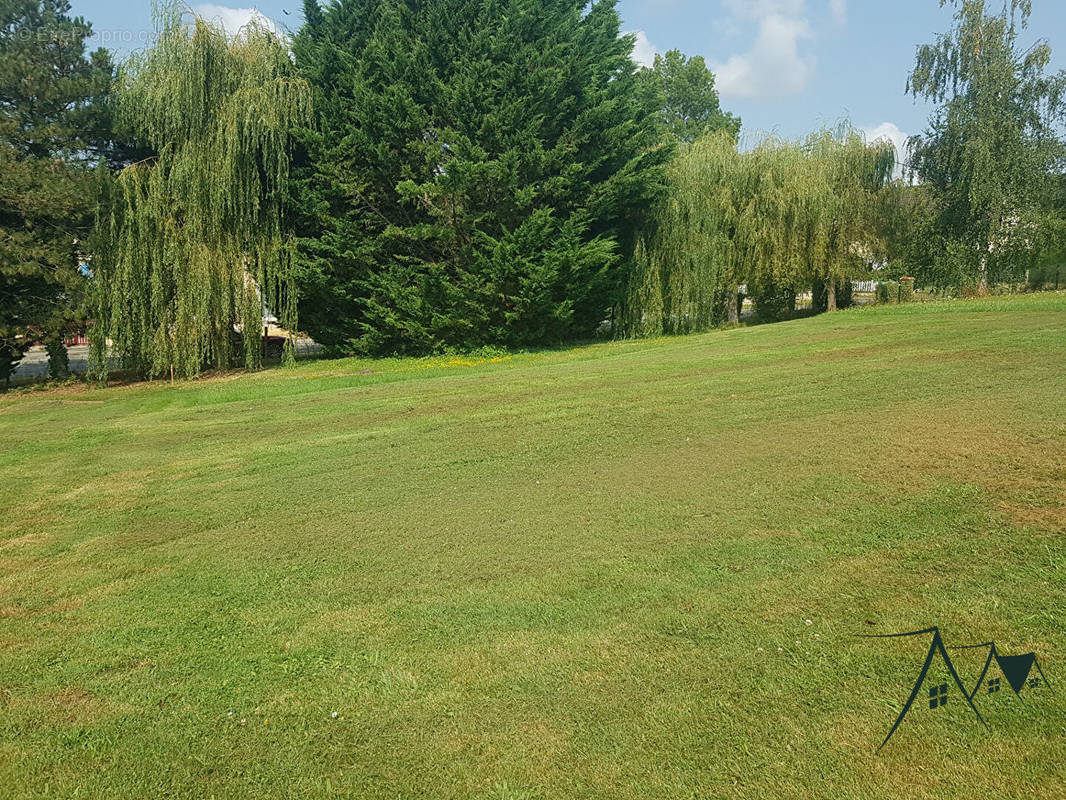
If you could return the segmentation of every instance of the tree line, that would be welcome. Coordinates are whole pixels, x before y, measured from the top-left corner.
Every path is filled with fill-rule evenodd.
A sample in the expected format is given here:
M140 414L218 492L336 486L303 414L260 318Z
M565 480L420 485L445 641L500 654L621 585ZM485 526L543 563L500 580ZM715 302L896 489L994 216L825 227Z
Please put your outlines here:
M851 279L867 270L882 255L876 229L878 195L889 183L896 161L893 144L881 141L870 144L848 127L816 132L798 143L768 137L746 152L739 152L732 138L723 132L703 136L679 154L668 170L668 191L637 245L637 270L627 298L624 332L633 335L677 334L737 322L745 292L763 318L776 318L794 310L797 292L806 285L825 310L834 311L850 290Z
M740 119L722 109L705 61L672 51L639 69L612 0L339 0L327 6L304 0L304 23L290 40L254 21L235 36L172 5L159 8L156 43L117 66L106 51L85 52L92 28L62 0L0 0L0 379L5 379L31 342L45 341L61 366L62 334L89 325L95 375L105 377L110 356L140 374L193 376L206 366L260 366L265 309L288 331L304 330L334 353L424 353L451 347L536 346L606 334L624 336L687 332L738 321L742 288L765 317L783 316L806 288L827 311L846 303L853 277L912 275L925 287L955 291L1015 280L1056 260L1062 242L1063 75L1050 73L1047 43L1023 48L1029 0L1010 0L997 12L982 0L957 0L952 30L920 49L906 89L937 104L927 132L910 141L904 178L895 177L896 151L885 142L868 143L846 124L792 142L771 137L742 147Z

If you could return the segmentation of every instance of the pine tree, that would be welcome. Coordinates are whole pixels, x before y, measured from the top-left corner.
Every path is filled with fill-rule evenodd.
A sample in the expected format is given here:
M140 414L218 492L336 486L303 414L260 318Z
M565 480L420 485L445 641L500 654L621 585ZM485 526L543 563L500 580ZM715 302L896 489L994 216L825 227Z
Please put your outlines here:
M637 78L631 58L632 37L619 37L619 19L612 0L428 0L421 2L343 0L321 9L311 0L305 6L306 23L293 45L299 67L314 87L320 132L308 135L309 164L302 172L296 203L305 225L300 262L301 320L316 339L334 348L378 352L420 352L451 345L543 343L590 335L612 314L634 243L633 233L660 187L661 169L669 155L656 130L656 93Z
M92 228L96 177L94 166L111 155L108 96L114 72L108 55L101 49L87 57L84 46L92 27L81 18L69 16L70 5L64 0L0 0L0 378L5 381L32 341L43 338L57 341L66 325L80 318L86 280L78 271L82 244Z

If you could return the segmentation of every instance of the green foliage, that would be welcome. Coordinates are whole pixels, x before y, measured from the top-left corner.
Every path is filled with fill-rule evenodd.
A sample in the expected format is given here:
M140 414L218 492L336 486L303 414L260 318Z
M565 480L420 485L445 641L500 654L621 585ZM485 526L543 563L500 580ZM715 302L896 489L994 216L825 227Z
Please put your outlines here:
M947 288L984 287L991 283L1019 280L1062 225L1045 205L1053 173L1061 171L1065 152L1058 128L1066 116L1066 72L1047 74L1052 52L1044 40L1026 48L1019 39L1027 27L1031 6L1030 0L1008 0L999 14L990 14L985 0L950 0L956 11L952 30L918 49L916 64L908 82L909 93L939 103L926 132L910 141L912 168L929 192L935 212L935 236L927 238L928 262L914 272L921 284Z
M659 205L650 235L638 243L636 254L638 267L622 320L622 332L631 335L656 335L664 333L683 333L708 329L715 320L715 307L719 288L741 281L731 281L728 276L743 269L735 263L743 258L742 247L734 244L733 237L742 237L748 228L740 228L745 209L737 202L742 176L734 142L728 132L718 132L699 139L677 157L668 169L669 192Z
M1028 276L1028 285L1032 290L1051 289L1057 290L1066 286L1066 264L1058 260L1054 260L1039 264L1030 270Z
M70 4L65 0L0 0L0 141L19 155L45 159L61 156L70 159L107 155L110 142L108 97L113 69L107 52L102 48L87 56L84 41L92 35L91 25L82 18L69 16Z
M840 280L829 283L817 277L813 282L811 287L812 299L811 309L816 313L826 313L830 307L830 289L834 290L832 300L836 309L849 308L853 304L852 291L852 285L850 280Z
M748 285L749 292L755 312L762 321L773 321L782 320L795 311L796 303L796 291L794 286L781 286L772 283Z
M44 334L60 332L70 321L81 318L85 281L78 271L81 244L92 228L96 177L93 167L110 153L108 94L114 72L105 50L85 55L85 41L91 34L91 26L82 19L69 16L70 5L64 0L0 0L0 378L5 379L32 341Z
M106 374L108 338L125 366L156 377L172 370L179 376L195 376L206 361L223 368L236 360L253 369L261 363L261 323L264 304L276 312L284 329L296 331L296 310L291 263L294 247L283 218L290 171L291 132L310 123L310 89L295 73L285 47L274 34L252 22L233 40L221 29L196 18L188 25L174 8L162 11L158 44L126 64L119 99L120 124L155 154L123 170L107 203L94 263L96 295L92 366L96 375Z
M48 356L49 377L55 380L66 380L71 375L67 350L61 337L53 336L46 341L46 349Z
M879 193L874 214L879 235L884 243L882 274L895 279L906 275L915 276L924 286L937 283L933 278L939 254L944 250L944 238L940 228L932 188L923 184L913 185L897 179Z
M740 138L741 118L722 111L715 85L715 78L701 56L686 58L679 50L671 50L664 55L656 54L653 67L641 71L641 78L652 83L661 97L661 121L668 132L681 142L690 143L707 133L720 130L728 131L734 140Z
M892 146L881 141L868 146L858 134L845 127L836 132L820 131L800 144L769 138L742 154L727 130L707 135L683 150L668 169L668 191L637 250L638 269L631 284L620 332L630 336L703 330L717 322L714 311L718 294L735 295L738 287L747 283L768 316L776 316L792 305L785 296L790 288L820 282L847 292L852 277L862 274L883 248L877 229L875 197L887 182L895 162ZM828 307L839 305L831 294L825 299Z
M30 344L28 338L16 338L16 335L2 335L0 339L0 381L4 382L0 390L6 391L10 386L10 377L17 368Z
M807 196L822 207L822 215L815 219L813 232L800 231L800 235L812 237L822 249L814 251L807 259L807 270L814 280L822 280L829 288L828 309L850 305L850 278L866 275L868 264L882 257L884 245L877 228L878 195L889 182L896 163L895 149L888 141L867 144L862 136L846 126L837 131L822 130L808 137L806 144L819 183Z
M904 303L911 302L914 297L914 292L915 280L909 277L905 277L900 279L899 290L899 302Z
M324 8L306 0L306 20L292 46L300 69L314 87L319 132L306 134L307 159L300 171L295 201L304 233L298 263L301 321L315 339L336 350L368 352L427 352L450 346L528 345L591 335L612 313L633 247L633 234L661 187L661 166L671 154L660 142L656 91L638 78L630 56L632 37L619 37L619 19L612 0L589 4L581 0L431 0L416 4L394 0L337 3Z

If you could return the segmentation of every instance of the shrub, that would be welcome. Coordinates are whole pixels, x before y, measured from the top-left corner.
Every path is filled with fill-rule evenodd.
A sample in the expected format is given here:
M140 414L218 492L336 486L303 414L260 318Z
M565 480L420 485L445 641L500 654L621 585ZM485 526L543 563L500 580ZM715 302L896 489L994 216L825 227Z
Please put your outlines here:
M1066 265L1060 264L1043 264L1028 270L1028 289L1036 291L1044 289L1058 289L1066 284Z
M749 287L749 292L755 312L762 321L774 321L782 319L790 314L795 310L796 296L795 289L791 287L783 287L770 283L763 286L753 285Z
M894 281L887 281L878 283L876 292L878 303L886 304L899 302L900 294L900 285Z
M61 338L56 337L48 339L46 343L46 349L48 356L48 360L49 374L52 379L60 381L68 379L71 375L67 350Z
M915 279L910 277L904 277L900 279L899 290L899 302L904 303L913 301Z
M837 285L837 290L836 297L838 309L843 309L851 307L854 303L853 298L853 283L849 280L845 280Z

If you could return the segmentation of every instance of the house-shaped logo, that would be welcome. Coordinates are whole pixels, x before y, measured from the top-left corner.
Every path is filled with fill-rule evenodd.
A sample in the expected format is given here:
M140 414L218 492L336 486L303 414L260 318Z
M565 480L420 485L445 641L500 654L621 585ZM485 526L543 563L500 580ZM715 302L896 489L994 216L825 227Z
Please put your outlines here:
M939 630L936 626L906 633L860 636L859 638L891 638L931 636L929 648L916 682L893 725L877 751L885 747L917 700L920 708L928 699L928 709L935 710L964 702L987 730L989 726L978 710L975 701L989 703L1009 687L1016 699L1021 700L1021 692L1050 686L1034 653L1009 656L1001 655L993 641L951 648L956 650L987 649L987 656L979 676L969 688L963 683L945 647ZM931 666L939 655L951 683L930 679L926 685ZM938 670L932 674L944 674L944 670Z
M1024 688L1033 689L1049 685L1034 652L1011 656L1005 656L999 653L994 641L978 644L953 647L952 649L969 649L988 648L988 654L982 670L969 695L971 701L979 700L990 695L994 697L1003 689L1010 688L1016 698L1021 699L1020 693Z
M962 682L946 650L938 628L934 626L923 630L906 633L877 635L868 635L861 638L894 638L922 636L932 634L932 638L925 660L913 689L891 729L878 749L882 749L892 737L917 698L921 695L927 676L936 656L939 655L952 679L959 695L969 707L980 722L987 728L987 724L973 703L972 694ZM926 687L929 708L934 710L946 706L953 691L947 682Z

